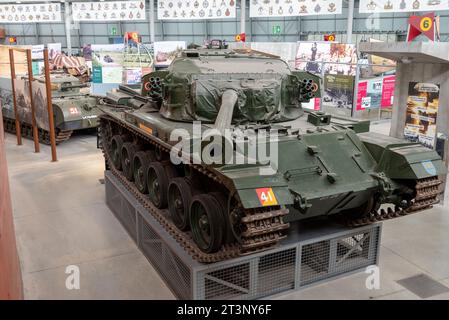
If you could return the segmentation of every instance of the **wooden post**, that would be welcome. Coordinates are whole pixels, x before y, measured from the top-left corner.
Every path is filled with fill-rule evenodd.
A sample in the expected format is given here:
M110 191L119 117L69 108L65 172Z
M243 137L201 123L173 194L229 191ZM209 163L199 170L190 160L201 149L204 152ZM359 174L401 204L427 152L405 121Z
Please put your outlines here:
M3 127L3 122L0 121L0 300L9 299L23 299L22 283L20 265L17 250L13 219L7 168L6 161L6 152L4 148ZM2 111L0 107L0 120L2 115Z
M56 146L55 134L54 121L54 117L52 104L51 83L50 73L49 66L48 49L46 47L44 50L44 57L45 77L46 87L47 103L48 115L49 125L50 137L52 156L52 160L53 162L57 161Z
M17 140L17 144L22 146L21 127L17 105L15 90L15 83L14 81L16 76L15 72L14 55L14 49L9 49L10 66L11 70L12 91L13 96L13 100L15 119L16 134Z
M35 152L38 153L40 152L39 138L38 133L38 129L36 121L36 114L33 96L32 84L33 80L32 62L31 51L29 48L26 52L27 58L28 69L29 89L30 100L32 115L32 127L34 143L35 148Z

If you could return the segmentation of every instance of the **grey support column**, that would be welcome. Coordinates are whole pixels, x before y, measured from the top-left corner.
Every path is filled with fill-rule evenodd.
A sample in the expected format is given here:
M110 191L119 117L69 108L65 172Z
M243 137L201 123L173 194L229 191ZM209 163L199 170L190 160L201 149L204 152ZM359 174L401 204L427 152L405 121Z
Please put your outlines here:
M354 12L354 0L348 0L348 8L347 27L347 43L352 43L353 28Z
M65 26L66 40L67 50L67 54L70 55L72 54L71 32L71 12L70 5L67 1L64 6L65 13L64 18L65 16Z
M240 18L240 33L245 33L245 27L246 29L245 23L246 25L246 0L241 0L240 5L240 13L241 17Z
M149 0L150 5L149 10L149 16L150 38L150 42L154 43L155 41L155 20L154 16L155 6L154 7L155 0Z

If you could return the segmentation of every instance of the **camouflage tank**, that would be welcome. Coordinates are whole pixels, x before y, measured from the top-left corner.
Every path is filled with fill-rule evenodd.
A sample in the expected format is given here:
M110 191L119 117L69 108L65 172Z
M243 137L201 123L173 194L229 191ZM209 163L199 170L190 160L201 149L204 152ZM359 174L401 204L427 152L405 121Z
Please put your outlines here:
M73 131L94 128L98 127L98 116L100 112L96 107L96 98L92 97L87 93L82 93L82 89L88 87L88 84L81 83L79 79L73 76L66 74L51 74L51 80L52 98L56 138L56 144L69 139ZM34 99L36 114L36 119L39 129L39 139L42 143L49 144L50 140L49 131L42 129L48 127L47 107L44 97L44 93L39 90ZM26 103L24 95L19 92L16 97L18 106L19 115L22 125L22 136L32 138L31 115L31 107ZM11 102L11 107L3 110L4 113L3 118L5 130L15 134L15 120L14 111ZM43 76L35 77L37 82L42 83L46 83ZM25 92L28 92L28 88L25 88Z
M172 62L168 70L154 72L143 77L142 88L121 87L99 102L99 108L104 112L100 117L100 138L108 169L131 191L170 234L196 259L202 262L214 262L271 248L279 244L294 221L322 217L334 218L350 227L398 217L429 208L436 202L441 182L437 177L446 171L438 154L418 144L369 132L369 122L334 117L320 112L304 112L302 104L321 95L321 78L308 73L292 71L284 61L258 52L222 50L186 50ZM264 150L269 145L269 160L253 148ZM214 132L216 139L207 139L205 133Z

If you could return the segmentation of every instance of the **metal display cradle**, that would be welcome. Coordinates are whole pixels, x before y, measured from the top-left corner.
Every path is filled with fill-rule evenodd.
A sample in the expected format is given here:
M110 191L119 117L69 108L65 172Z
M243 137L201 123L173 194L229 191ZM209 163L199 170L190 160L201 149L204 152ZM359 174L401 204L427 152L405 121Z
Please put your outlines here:
M199 263L191 258L184 250L160 225L140 203L119 181L110 171L105 171L106 201L108 206L177 298L182 299L257 299L280 293L299 289L337 277L364 270L368 266L378 264L382 224L378 223L358 228L350 228L331 223L328 219L312 222L293 223L287 238L281 242L280 246L273 249L233 259L210 264Z

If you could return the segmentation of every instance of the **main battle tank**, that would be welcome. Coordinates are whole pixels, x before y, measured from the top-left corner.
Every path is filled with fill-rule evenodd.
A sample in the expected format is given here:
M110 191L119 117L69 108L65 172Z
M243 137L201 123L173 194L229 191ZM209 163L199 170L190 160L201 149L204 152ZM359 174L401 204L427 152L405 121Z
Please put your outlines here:
M150 73L143 78L141 89L122 86L99 102L99 108L104 112L100 117L100 136L107 166L179 243L196 259L203 262L213 262L272 248L284 238L293 221L328 216L350 226L358 226L405 215L429 208L436 202L441 182L437 177L446 171L438 154L418 144L369 132L369 123L335 117L319 112L305 112L300 105L321 94L321 81L319 77L303 72L291 71L286 63L278 58L253 52L222 50L186 50L172 62L168 70ZM263 151L268 145L269 162Z
M88 86L75 77L67 74L51 74L51 79L52 99L56 139L56 144L69 139L73 131L94 128L98 127L98 116L100 112L96 107L96 98L92 97L87 93L82 92L82 89ZM50 139L49 132L44 129L47 117L47 109L44 98L42 94L36 94L34 99L36 114L36 118L39 128L39 139L41 143L50 144ZM31 115L31 107L26 105L25 98L21 93L16 97L19 108L19 116L22 126L21 132L24 137L32 138ZM15 119L13 107L5 108L3 118L5 130L8 132L15 133ZM41 83L45 83L45 79L42 75L34 78Z

